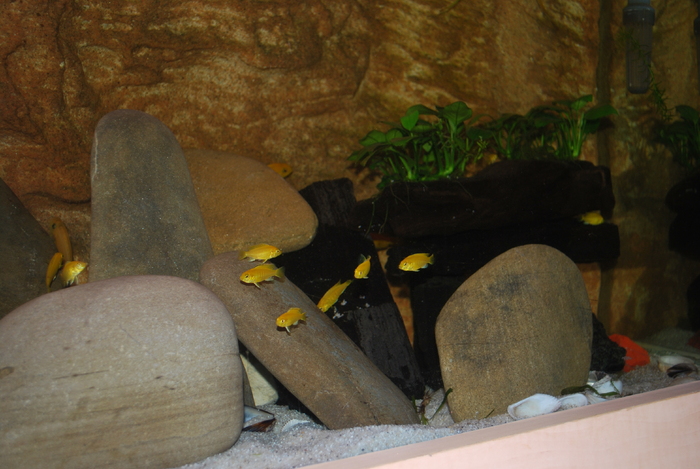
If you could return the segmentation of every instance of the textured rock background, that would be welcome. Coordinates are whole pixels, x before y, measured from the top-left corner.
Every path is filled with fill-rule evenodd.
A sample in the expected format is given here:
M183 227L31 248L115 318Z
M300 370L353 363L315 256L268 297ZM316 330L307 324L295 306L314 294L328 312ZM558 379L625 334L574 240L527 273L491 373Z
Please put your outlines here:
M397 119L411 104L444 105L461 98L478 113L525 112L532 106L591 93L617 107L621 115L614 119L615 129L587 143L586 158L612 167L617 201L614 223L619 223L624 251L614 269L603 269L599 315L617 332L640 335L677 322L685 314L683 293L695 267L666 249L665 238L671 215L662 202L665 192L681 175L662 148L648 144L649 123L654 114L648 95L627 95L624 86L624 48L616 39L625 0L458 1L450 10L450 0L319 0L263 2L225 1L122 2L30 0L0 4L0 176L43 224L52 215L60 215L78 237L88 230L85 203L89 197L89 153L94 127L103 114L122 107L148 112L170 127L183 147L223 150L269 162L284 161L295 169L289 181L299 189L314 181L348 176L355 182L358 200L372 194L375 181L348 168L346 158L358 145L357 140L380 121ZM653 56L658 78L667 91L669 106L698 103L696 67L692 21L696 15L692 2L669 5L658 1Z

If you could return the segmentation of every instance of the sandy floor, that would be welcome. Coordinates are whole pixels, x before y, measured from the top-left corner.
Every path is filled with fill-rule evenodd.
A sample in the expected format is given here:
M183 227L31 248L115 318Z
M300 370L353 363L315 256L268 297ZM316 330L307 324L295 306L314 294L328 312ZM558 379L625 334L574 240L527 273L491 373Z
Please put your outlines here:
M511 422L512 418L508 414L494 416L480 420L469 420L458 423L453 423L446 405L427 425L362 427L339 430L326 430L323 426L313 423L308 416L279 406L266 406L262 408L274 414L277 420L271 433L243 433L237 443L225 452L183 467L191 469L278 468L295 468L392 448ZM622 375L623 387L623 396L641 393L665 387L673 383L673 379L667 377L654 363ZM431 418L442 400L442 391L437 391L426 410L426 416Z

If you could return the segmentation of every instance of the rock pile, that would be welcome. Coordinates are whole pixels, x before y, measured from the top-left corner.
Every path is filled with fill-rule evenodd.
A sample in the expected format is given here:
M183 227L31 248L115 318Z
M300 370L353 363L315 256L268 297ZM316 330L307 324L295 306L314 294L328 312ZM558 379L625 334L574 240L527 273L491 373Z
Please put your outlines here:
M121 110L105 115L96 128L92 159L93 201L90 283L45 295L22 305L0 321L0 393L8 397L0 403L0 412L9 416L0 439L0 457L10 467L49 467L53 465L135 467L167 467L185 464L218 452L235 443L242 426L245 376L238 354L238 341L327 427L335 429L367 425L419 423L418 415L408 396L421 397L424 383L370 238L353 229L347 215L355 204L349 180L315 185L304 191L309 204L283 180L262 165L230 154L202 151L183 152L170 130L155 118L139 111ZM436 334L445 383L454 390L449 402L455 421L504 411L506 406L535 392L553 393L586 380L590 356L591 331L590 308L579 272L565 255L547 246L525 246L504 253L462 284L446 288ZM259 263L238 259L237 249L261 242L279 244L285 250L299 249L280 258L292 276L303 278L303 290L284 277L257 286L239 281L242 273ZM334 282L351 278L358 253L374 258L367 279L355 279L343 300L323 314L314 303ZM293 307L305 313L287 331L276 319ZM210 235L219 254L213 257Z

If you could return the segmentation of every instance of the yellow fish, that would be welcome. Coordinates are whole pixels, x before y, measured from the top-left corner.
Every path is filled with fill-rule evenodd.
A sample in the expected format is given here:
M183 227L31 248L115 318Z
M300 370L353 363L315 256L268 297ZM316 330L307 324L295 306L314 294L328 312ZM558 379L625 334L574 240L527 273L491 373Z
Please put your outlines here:
M268 281L272 281L273 276L284 280L284 267L277 268L274 264L262 264L258 266L243 272L240 277L241 282L251 283L260 288L259 282Z
M356 268L354 272L354 277L357 279L362 279L367 278L368 274L370 270L370 262L371 256L365 257L364 255L360 255L359 264Z
M579 216L579 220L588 225L598 225L604 222L604 219L600 213L600 211L591 211Z
M319 301L317 305L319 309L323 312L325 312L337 302L339 297L345 290L350 284L353 280L349 280L342 283L339 281L327 291Z
M58 217L54 217L50 222L51 232L57 249L63 256L64 262L69 262L73 260L73 256L72 247L68 231L65 225Z
M276 325L279 327L283 327L287 330L288 334L290 331L289 327L297 325L299 321L306 321L307 318L305 313L299 308L291 308L286 312L279 316L276 320Z
M380 234L376 234L372 233L371 236L376 250L380 251L388 248L394 245L398 240L392 237Z
M272 258L279 256L282 252L281 250L275 247L268 244L260 244L253 246L247 251L242 250L239 254L239 259L241 260L247 258L251 261L257 260L261 260L264 262Z
M50 289L51 284L55 278L63 262L63 256L60 252L56 252L53 256L49 262L46 274L46 281L47 291L50 292L51 288Z
M282 177L285 178L289 176L292 172L292 169L290 165L283 163L270 163L272 164L268 164L268 167L275 171L277 173Z
M66 263L62 269L59 274L59 278L63 286L63 287L67 287L75 283L77 276L87 267L87 263L79 261L71 261Z
M400 270L407 271L411 271L415 272L421 269L425 268L430 264L434 264L434 255L426 253L417 253L408 256L401 261L398 266Z

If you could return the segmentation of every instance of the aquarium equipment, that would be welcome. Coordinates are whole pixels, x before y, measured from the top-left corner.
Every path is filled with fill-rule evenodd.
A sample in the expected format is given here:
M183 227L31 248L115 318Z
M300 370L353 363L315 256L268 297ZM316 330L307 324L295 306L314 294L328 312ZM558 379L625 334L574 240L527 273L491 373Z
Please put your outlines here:
M628 4L623 10L623 24L630 36L626 43L626 70L627 88L630 93L644 93L648 90L650 79L649 70L651 61L652 39L652 30L655 20L655 10L650 4L650 0L628 0Z

